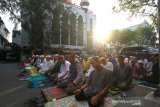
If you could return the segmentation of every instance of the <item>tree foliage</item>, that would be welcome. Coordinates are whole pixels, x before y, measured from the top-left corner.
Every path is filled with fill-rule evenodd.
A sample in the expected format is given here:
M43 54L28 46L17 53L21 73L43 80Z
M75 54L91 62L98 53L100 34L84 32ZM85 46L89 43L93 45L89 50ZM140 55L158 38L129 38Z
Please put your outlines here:
M135 30L136 32L136 40L135 41L140 44L147 45L155 46L156 40L157 40L156 35L156 33L153 27L152 26L148 26L146 27L139 27Z
M21 22L20 14L18 14L20 11L20 4L21 6L20 0L0 0L0 13L3 14L9 13L10 15L10 20L14 23L15 23L16 26L19 22Z
M129 44L132 40L135 40L135 33L136 35L135 31L132 31L128 29L124 29L126 30L122 30L120 31L119 42L121 44L127 44L125 45Z
M110 33L109 37L108 38L108 42L116 44L114 43L118 42L120 34L120 31L118 30L112 30Z
M67 0L1 0L0 3L0 12L3 14L9 13L11 21L16 25L19 23L21 23L22 30L27 32L29 36L30 40L29 46L30 45L32 49L32 50L37 49L42 49L43 47L44 28L46 28L46 20L44 19L50 19L52 24L52 25L57 23L52 23L52 19L56 17L59 19L59 18L58 14L63 13L61 12L65 11L63 3ZM54 9L58 9L58 13L54 13ZM53 32L47 32L48 38L50 34ZM48 41L50 38L46 40ZM49 30L51 31L53 29ZM45 40L47 38L46 36ZM52 17L49 17L50 16Z
M116 4L113 8L113 12L119 13L120 12L126 12L126 11L131 13L130 16L130 17L140 15L144 17L145 16L149 17L152 21L155 26L157 27L158 23L158 7L157 0L117 0L117 6Z
M155 46L157 38L156 39L156 34L154 28L151 26L148 26L144 27L139 27L135 30L123 29L125 30L113 30L111 31L107 42L115 46L121 46L138 44L145 45Z
M3 14L9 13L10 15L10 19L13 23L17 23L22 21L20 14L21 9L24 5L27 6L31 7L30 2L31 4L31 2L36 4L43 3L44 5L43 4L44 8L48 11L50 11L53 9L49 7L51 6L47 6L52 2L52 4L56 5L57 4L60 2L62 3L66 1L64 0L0 0L0 13ZM28 11L32 12L29 10L28 10Z

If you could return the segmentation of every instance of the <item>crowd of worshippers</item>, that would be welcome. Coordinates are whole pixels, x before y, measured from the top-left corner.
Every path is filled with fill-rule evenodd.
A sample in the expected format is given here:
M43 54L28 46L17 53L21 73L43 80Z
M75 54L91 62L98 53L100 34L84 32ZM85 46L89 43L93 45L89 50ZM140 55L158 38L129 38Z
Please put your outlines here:
M132 55L129 59L123 56L112 57L111 55L101 56L103 57L93 56L86 56L82 58L78 56L73 54L67 55L60 55L56 54L51 56L47 55L48 56L40 55L33 55L28 62L32 65L36 66L38 68L39 72L43 73L53 82L60 88L62 88L66 89L67 93L70 94L75 94L75 96L76 100L80 101L81 100L87 100L90 106L92 107L96 106L96 107L102 104L103 104L103 99L107 94L110 87L114 87L118 88L123 91L129 89L133 79L146 81L154 84L158 84L159 82L159 64L158 55L155 55L151 57L145 59L143 58L137 58L133 56Z

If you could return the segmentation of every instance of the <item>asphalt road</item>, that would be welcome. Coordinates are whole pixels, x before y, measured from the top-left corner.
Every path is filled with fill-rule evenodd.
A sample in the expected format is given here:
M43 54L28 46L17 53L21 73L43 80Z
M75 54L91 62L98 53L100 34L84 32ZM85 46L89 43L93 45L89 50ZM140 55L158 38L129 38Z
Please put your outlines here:
M40 90L38 89L31 89L27 87L28 83L28 81L20 81L18 77L17 76L17 75L19 71L18 66L20 64L16 63L9 63L1 64L5 62L1 62L0 67L0 107L25 107L24 102L30 99L31 98L35 97L39 97L40 95Z

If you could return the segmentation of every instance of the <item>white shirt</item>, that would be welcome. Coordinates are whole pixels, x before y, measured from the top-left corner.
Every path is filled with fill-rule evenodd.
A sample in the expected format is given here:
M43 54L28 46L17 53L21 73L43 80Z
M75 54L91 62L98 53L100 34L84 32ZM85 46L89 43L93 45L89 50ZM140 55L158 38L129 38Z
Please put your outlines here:
M152 71L153 62L151 61L147 64L146 68L147 72Z
M41 68L47 68L48 62L48 60L47 62L45 58L42 63L40 65Z
M58 78L60 78L64 76L66 73L67 75L67 73L69 70L70 62L66 61L62 64L61 63L60 72L58 75Z
M147 66L148 62L147 58L146 60L145 58L144 61L143 61L145 66Z
M48 67L49 69L53 67L54 65L54 64L53 60L49 60L51 61L48 61Z
M89 77L89 76L92 72L94 69L94 68L91 64L90 67L85 74L85 76Z
M103 66L110 71L113 71L113 64L110 62L108 62L104 65Z
M41 63L41 59L39 57L36 62L39 66Z

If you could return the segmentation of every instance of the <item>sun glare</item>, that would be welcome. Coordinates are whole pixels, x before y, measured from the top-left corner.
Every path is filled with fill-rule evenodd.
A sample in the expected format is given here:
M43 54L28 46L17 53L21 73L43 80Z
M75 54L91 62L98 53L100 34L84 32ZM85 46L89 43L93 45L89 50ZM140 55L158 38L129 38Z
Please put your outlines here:
M101 44L103 44L105 41L107 37L108 32L107 31L106 29L98 28L96 29L95 29L94 33L94 37L95 41Z

